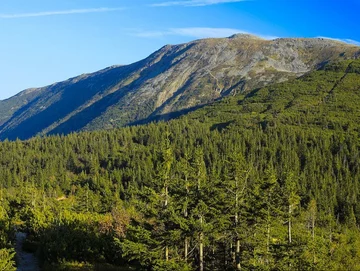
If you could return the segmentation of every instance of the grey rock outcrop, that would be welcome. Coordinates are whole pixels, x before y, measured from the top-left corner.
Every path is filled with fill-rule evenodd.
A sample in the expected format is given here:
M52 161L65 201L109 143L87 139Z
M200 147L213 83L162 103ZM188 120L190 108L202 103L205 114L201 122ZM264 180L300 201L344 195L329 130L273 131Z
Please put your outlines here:
M239 34L223 39L206 39L178 45L166 45L145 59L130 65L110 67L96 73L83 75L42 88L27 90L7 100L0 101L0 139L28 138L38 134L67 133L85 130L108 129L134 123L139 123L160 117L171 117L226 96L248 91L272 83L281 82L304 74L329 62L359 57L360 47L325 39L284 39L266 40L246 34Z

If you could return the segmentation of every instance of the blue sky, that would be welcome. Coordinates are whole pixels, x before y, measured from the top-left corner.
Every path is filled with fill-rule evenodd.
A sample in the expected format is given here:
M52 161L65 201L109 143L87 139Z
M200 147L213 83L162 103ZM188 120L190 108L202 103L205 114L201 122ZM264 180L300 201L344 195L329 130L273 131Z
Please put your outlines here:
M340 39L360 45L360 35L358 17L360 9L360 0L251 0L247 1L229 0L81 0L0 0L0 99L5 99L27 88L42 86L84 73L91 72L116 64L129 64L145 57L166 44L176 44L207 37L224 37L239 32L245 32L261 36L268 39L276 37L324 37Z

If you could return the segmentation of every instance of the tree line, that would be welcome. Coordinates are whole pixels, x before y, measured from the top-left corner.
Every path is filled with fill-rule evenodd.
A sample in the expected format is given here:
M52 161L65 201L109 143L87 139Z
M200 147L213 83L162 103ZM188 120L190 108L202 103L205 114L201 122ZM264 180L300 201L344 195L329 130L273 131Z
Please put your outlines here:
M327 67L296 80L263 88L248 94L225 99L175 120L106 131L86 132L64 136L36 137L26 141L5 141L0 143L0 270L14 270L14 231L27 231L26 249L37 253L44 270L66 270L60 266L85 263L95 266L101 264L112 270L360 270L360 256L359 151L359 88L360 82L358 61L349 61Z
M0 165L2 210L2 246L12 257L10 224L29 232L29 243L36 249L43 262L52 263L67 261L101 262L153 270L292 270L357 269L360 252L358 227L359 215L359 143L357 134L288 128L264 129L260 126L252 129L243 129L237 126L228 127L226 131L211 130L205 125L195 120L183 120L101 132L86 133L1 143Z

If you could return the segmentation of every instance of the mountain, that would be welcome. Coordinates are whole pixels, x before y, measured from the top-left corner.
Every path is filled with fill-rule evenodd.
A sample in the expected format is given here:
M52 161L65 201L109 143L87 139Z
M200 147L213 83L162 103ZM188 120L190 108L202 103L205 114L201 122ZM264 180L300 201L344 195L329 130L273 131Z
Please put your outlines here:
M103 270L155 270L159 271L198 270L200 265L206 270L236 270L235 261L245 270L360 270L360 158L360 59L330 63L297 78L221 99L171 121L107 130L41 138L37 137L27 141L0 142L1 239L2 247L9 248L4 242L13 239L12 221L14 217L21 230L29 232L32 249L45 262L43 270L95 269L89 264L104 264ZM170 258L164 257L167 250Z
M286 39L264 40L253 36L240 34L222 39L206 39L178 45L167 45L143 60L130 65L120 66L113 66L92 74L86 74L42 88L26 90L9 99L0 102L0 139L26 139L39 134L67 133L85 130L108 129L136 123L140 123L159 118L170 118L195 109L226 96L230 96L260 88L271 83L280 82L299 77L312 70L322 67L327 63L347 59L354 59L360 57L360 47L325 39Z
M260 126L262 130L275 130L283 126L290 130L313 131L322 134L343 133L358 136L360 129L359 121L360 117L360 59L328 64L318 70L310 72L298 78L289 80L285 82L269 85L255 90L245 95L239 95L232 97L228 97L197 110L183 117L188 121L199 121L214 130L223 130L234 126L243 129L256 129Z

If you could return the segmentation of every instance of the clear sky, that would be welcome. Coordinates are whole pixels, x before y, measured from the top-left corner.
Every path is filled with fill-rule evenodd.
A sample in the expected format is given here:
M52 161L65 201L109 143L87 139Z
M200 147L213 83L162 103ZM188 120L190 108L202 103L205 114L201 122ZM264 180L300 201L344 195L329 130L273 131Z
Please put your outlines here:
M247 1L231 0L25 0L0 0L0 99L5 99L27 88L42 86L84 73L91 72L116 64L129 64L145 57L166 44L176 44L207 37L226 37L238 32L246 32L267 38L282 37L325 37L339 39L360 45L359 15L360 9L360 0L251 0Z

